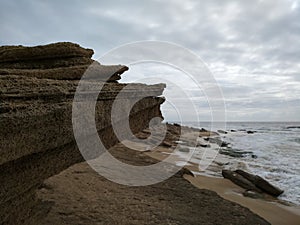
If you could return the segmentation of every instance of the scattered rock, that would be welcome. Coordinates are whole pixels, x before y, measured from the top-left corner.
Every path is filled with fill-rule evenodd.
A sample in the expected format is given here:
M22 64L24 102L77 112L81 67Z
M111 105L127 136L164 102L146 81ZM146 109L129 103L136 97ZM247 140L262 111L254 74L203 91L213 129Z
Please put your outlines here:
M219 133L211 131L205 131L207 130L203 131L200 131L199 133L199 137L208 137L215 136L219 136Z
M264 195L261 193L256 192L251 190L245 190L247 191L243 192L243 196L252 198L256 199L260 199L264 198Z
M288 126L287 129L300 129L300 126Z
M220 149L219 152L220 154L227 155L233 157L238 158L247 157L245 156L250 155L254 154L250 151L244 151L237 149L233 149L229 147L228 147L224 149Z
M208 137L204 138L205 141L209 141L210 143L214 143L219 145L221 147L226 147L230 144L226 142L225 142L218 138L215 138Z
M218 166L222 166L222 167L226 165L229 165L229 162L224 162L226 163L216 161L215 162Z
M221 141L223 142L221 143L220 147L226 147L230 144L229 143Z
M227 134L229 132L221 130L220 130L216 131L221 134Z
M165 141L164 140L161 144L161 146L164 146L170 148L168 147L172 147L172 143Z
M180 147L179 150L181 152L185 152L186 153L190 152L190 149L186 147Z
M195 177L195 175L188 169L184 167L179 171L179 174L182 176L185 174Z
M196 147L201 147L206 148L211 147L210 144L198 143L197 143Z

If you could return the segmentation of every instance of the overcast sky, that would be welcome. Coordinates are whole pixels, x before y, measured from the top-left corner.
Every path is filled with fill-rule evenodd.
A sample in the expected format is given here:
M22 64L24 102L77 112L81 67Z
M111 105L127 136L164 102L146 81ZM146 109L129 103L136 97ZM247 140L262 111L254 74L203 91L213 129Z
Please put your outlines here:
M0 45L35 45L61 41L69 41L76 42L85 47L93 48L96 52L94 58L98 58L109 50L125 43L143 40L155 40L172 42L187 48L197 53L208 66L223 92L228 120L253 121L267 121L271 120L288 121L300 121L300 0L271 0L267 1L257 0L247 1L205 0L141 1L104 1L98 0L94 1L66 0L62 1L52 0L47 1L37 0L18 1L14 0L0 1ZM197 90L191 89L192 96L198 101L200 119L208 119L206 103L202 102L203 96L196 94ZM137 79L137 71L144 77L142 68L136 67L132 72L124 75L124 81L129 82ZM174 78L181 76L178 72L167 69L157 70L157 65L148 68L156 68L152 73L160 71L159 77L164 77L163 72L174 74ZM175 119L170 111L165 110L164 115L170 120ZM185 87L189 87L187 79L179 83Z

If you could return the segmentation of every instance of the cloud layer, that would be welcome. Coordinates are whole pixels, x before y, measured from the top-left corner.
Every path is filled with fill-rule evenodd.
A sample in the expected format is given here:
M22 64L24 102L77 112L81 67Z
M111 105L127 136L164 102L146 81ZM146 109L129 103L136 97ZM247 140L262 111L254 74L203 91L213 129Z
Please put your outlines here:
M86 47L90 47L96 50L95 58L99 57L112 48L125 43L141 40L161 40L177 43L197 53L210 68L223 92L227 110L227 120L300 120L300 7L300 2L296 0L277 0L229 1L205 0L199 1L185 0L161 1L157 0L149 1L82 1L78 0L68 1L40 1L36 0L20 1L13 0L0 2L0 24L1 28L0 45L9 45L14 44L33 45L59 41L70 41L77 42ZM209 108L204 106L203 100L204 96L199 94L197 89L187 88L189 81L183 79L182 83L199 107L199 113L205 120L209 112ZM126 81L134 80L136 75L132 72L127 75ZM161 77L163 72L170 74L172 70L165 69L159 73ZM169 119L175 119L170 115L166 109L165 116Z

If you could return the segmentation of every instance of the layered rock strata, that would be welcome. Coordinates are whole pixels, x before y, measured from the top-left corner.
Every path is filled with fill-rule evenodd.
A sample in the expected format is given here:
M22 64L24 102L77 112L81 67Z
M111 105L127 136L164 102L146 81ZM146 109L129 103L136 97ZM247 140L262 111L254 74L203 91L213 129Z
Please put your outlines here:
M103 77L103 87L97 99L95 119L99 137L107 149L120 141L115 135L111 122L111 112L112 104L116 101L116 97L127 84L116 83L122 73L129 69L125 66L119 65L105 66L91 59L94 50L81 48L78 44L69 43L57 43L44 46L31 47L13 46L0 47L0 180L1 184L0 193L0 224L35 224L49 209L51 205L36 199L35 191L42 185L44 180L66 169L72 165L85 160L78 149L74 137L72 123L72 105L75 93L79 80L88 68L94 77L99 81ZM117 99L119 106L124 109L133 102L137 102L131 110L129 118L131 131L135 133L145 129L153 117L162 117L159 106L165 101L160 96L164 90L165 84L152 85L138 84L132 84L121 97ZM98 84L91 80L85 80L90 90L80 92L84 96L97 91ZM125 116L118 118L117 123L124 123L129 119ZM149 96L137 101L138 97L145 95Z
M128 69L128 67L120 65L101 65L99 62L95 61L91 58L94 53L92 49L85 49L76 44L65 42L41 46L32 47L14 46L4 46L0 47L0 75L14 75L61 80L79 80L88 68L91 77L96 77L99 81L103 76L103 81L107 81L111 82L121 79L120 75ZM110 79L106 79L106 74L110 74Z

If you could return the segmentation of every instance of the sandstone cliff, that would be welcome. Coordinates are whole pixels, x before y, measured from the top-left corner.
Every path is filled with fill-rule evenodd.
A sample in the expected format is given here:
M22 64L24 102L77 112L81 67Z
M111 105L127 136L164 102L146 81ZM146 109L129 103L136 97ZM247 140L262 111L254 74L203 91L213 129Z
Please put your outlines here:
M72 165L84 160L77 147L72 130L72 104L78 81L88 68L92 74L92 78L99 78L103 77L104 87L98 97L96 108L96 123L99 136L106 147L110 147L119 142L114 133L111 124L110 111L117 94L127 85L118 83L121 74L129 68L122 65L114 65L106 66L92 60L93 50L83 48L76 44L70 43L57 43L44 46L29 47L17 46L6 46L0 47L0 176L0 224L34 224L48 211L51 204L42 203L36 197L36 191L42 184L44 180L66 169ZM143 93L147 93L150 97L144 98L136 103L130 113L130 126L133 133L139 132L148 126L150 120L154 117L161 117L160 106L165 100L159 97L165 88L165 84L152 85L136 84L131 86L120 100L120 105L126 107L129 103L134 101ZM93 86L93 80L87 80L90 86L90 91L97 91L97 85ZM127 118L119 118L120 122Z

